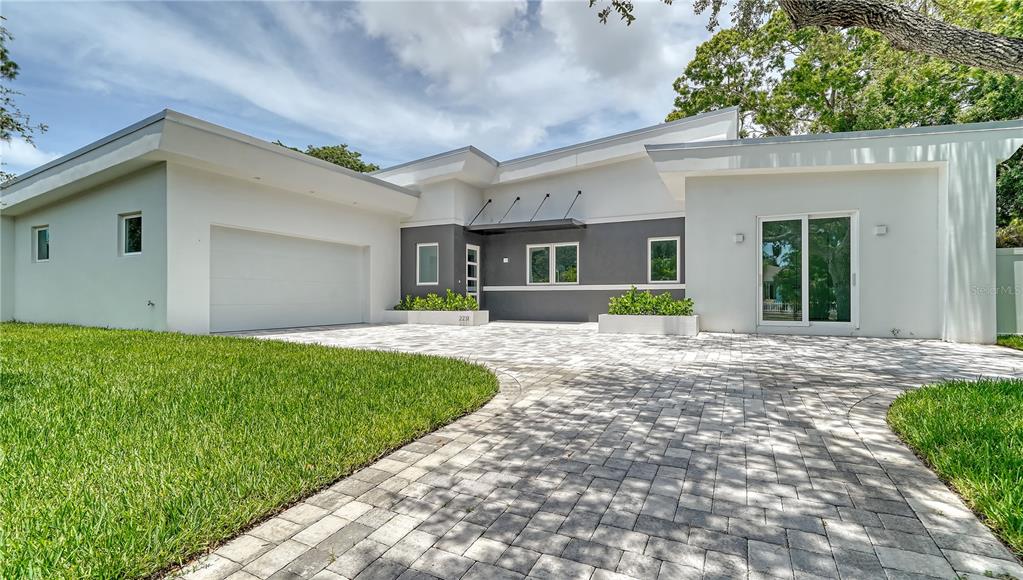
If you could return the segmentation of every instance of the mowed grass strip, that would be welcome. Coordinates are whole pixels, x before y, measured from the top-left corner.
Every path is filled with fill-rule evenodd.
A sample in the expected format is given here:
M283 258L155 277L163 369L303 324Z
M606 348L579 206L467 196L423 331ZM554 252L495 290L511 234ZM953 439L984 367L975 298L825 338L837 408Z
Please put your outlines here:
M913 448L923 457L940 476L951 484L1017 554L1023 554L1023 380L981 380L977 381L951 381L908 392L896 399L888 413L889 424Z
M1023 335L999 335L997 339L997 344L1018 350L1023 350Z
M142 577L187 559L212 544L234 534L262 516L350 472L357 467L484 404L498 389L496 377L482 366L438 357L332 348L264 340L12 323L0 325L0 578Z

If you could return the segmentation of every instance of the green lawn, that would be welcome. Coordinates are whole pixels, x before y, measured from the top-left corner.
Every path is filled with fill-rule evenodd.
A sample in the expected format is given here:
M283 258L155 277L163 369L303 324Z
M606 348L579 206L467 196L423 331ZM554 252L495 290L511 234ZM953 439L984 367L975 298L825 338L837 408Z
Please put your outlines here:
M498 390L495 376L479 365L436 357L340 349L263 340L11 323L0 325L0 578L139 577L176 563L237 532L283 504L296 500L400 445L484 404Z
M1019 350L1023 350L1023 335L1000 335L997 339L997 344L1007 347Z
M951 381L905 393L894 402L888 413L889 425L923 457L941 477L950 483L1017 553L1023 553L1023 380L981 380L976 382Z

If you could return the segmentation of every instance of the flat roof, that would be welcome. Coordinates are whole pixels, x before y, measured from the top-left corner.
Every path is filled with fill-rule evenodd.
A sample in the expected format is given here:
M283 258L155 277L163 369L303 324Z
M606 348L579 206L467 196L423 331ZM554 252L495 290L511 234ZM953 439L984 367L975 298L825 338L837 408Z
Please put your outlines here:
M952 134L959 133L1023 128L1023 120L1009 120L963 124L941 125L875 130L782 136L670 144L646 145L647 151L694 150L711 148L817 142L911 136L920 135Z
M577 150L638 136L646 133L659 131L721 115L732 114L740 108L735 106L699 114L669 122L657 124L612 135L552 149L502 161L498 161L481 150L471 145L405 162L375 171L373 174L387 173L393 170L467 152L472 152L484 158L497 167L502 167L547 156L557 155Z

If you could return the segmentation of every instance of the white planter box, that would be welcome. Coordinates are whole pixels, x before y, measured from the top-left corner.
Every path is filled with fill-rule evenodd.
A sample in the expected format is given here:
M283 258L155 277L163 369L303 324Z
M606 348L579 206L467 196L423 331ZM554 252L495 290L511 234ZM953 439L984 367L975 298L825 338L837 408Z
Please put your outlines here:
M600 314L598 318L598 332L603 333L696 336L699 332L699 315L685 316L626 315Z
M489 311L484 310L474 311L416 311L384 310L383 321L389 323L470 326L479 326L489 323Z

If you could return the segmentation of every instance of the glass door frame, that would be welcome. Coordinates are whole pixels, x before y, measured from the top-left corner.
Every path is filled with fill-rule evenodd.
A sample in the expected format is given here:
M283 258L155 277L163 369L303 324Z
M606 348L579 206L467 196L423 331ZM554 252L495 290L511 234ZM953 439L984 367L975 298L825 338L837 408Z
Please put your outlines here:
M480 284L482 259L480 246L472 244L466 244L465 256L466 268L466 295L474 297L479 305L481 301L482 292ZM469 284L470 280L475 281L476 292L469 292ZM476 276L474 277L469 275L469 269L473 264L476 268ZM470 261L469 254L472 249L476 254L476 262Z
M859 272L859 212L855 210L762 216L758 216L756 222L756 269L756 323L758 327L798 327L823 326L839 329L854 329L860 327ZM845 217L850 218L850 321L809 321L809 303L810 294L809 273L809 221L813 219L832 218ZM801 282L802 286L801 299L802 319L795 321L775 321L763 319L763 223L768 222L801 220Z

